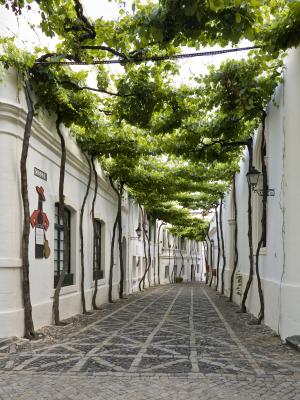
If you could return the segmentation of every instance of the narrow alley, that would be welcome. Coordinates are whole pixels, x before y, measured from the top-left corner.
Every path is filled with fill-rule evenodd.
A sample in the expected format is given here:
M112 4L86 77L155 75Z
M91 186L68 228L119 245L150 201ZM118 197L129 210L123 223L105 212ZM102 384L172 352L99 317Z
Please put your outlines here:
M300 363L299 354L282 343L268 327L252 325L249 315L237 313L238 308L211 289L199 284L178 284L151 289L110 305L64 327L49 327L48 337L37 342L20 341L10 345L9 351L1 353L0 362L1 373L0 384L0 398L24 400L34 397L40 399L159 399L163 398L182 399L233 399L300 399Z

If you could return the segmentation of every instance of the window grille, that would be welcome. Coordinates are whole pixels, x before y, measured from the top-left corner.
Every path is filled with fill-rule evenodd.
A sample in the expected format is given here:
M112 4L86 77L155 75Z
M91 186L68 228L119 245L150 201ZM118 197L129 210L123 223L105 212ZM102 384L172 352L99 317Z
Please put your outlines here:
M95 235L94 236L94 243L93 264L93 278L94 280L99 279L103 279L103 274L104 276L102 265L102 226L101 221L97 220L94 220Z
M55 205L55 222L54 227L55 231L54 242L54 287L56 287L61 273L63 269L64 257L64 252L65 240L69 240L68 262L68 266L66 274L64 279L63 286L73 285L73 275L71 272L71 243L70 239L71 219L71 215L70 211L66 208L64 210L67 222L67 238L64 238L64 223L63 218L59 218L59 205L57 202Z

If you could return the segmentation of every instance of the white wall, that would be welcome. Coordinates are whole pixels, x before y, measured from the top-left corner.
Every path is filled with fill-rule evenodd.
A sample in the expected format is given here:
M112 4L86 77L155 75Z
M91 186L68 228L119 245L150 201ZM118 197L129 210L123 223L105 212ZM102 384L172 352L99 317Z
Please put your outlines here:
M0 88L0 184L2 189L0 199L0 337L15 335L23 336L23 309L21 285L21 254L22 204L20 190L20 174L19 167L26 116L26 105L23 93L17 91L17 76L10 70ZM48 115L47 111L39 112L38 120L34 118L27 163L30 213L37 209L38 201L36 186L43 186L46 200L43 204L43 209L51 223L46 233L52 253L48 259L35 259L35 240L34 229L30 231L29 251L31 296L34 324L36 329L52 323L52 306L54 290L54 222L55 202L58 202L58 190L60 166L60 143L55 126L55 117ZM79 225L80 211L88 180L88 168L85 158L76 144L69 135L67 129L62 128L66 143L67 157L64 193L66 205L71 212L71 271L74 275L73 285L62 287L60 298L60 315L63 319L81 312L80 283L81 277ZM145 271L145 258L143 240L137 237L136 229L141 219L141 212L138 205L125 192L122 204L122 219L125 277L125 294L137 291L139 282ZM108 300L108 285L112 231L117 211L117 200L114 192L98 164L97 167L99 185L95 207L95 217L104 223L104 278L98 281L97 306L102 304ZM85 292L87 309L91 309L91 302L94 286L92 265L93 261L93 229L90 215L95 183L92 178L92 185L88 196L83 220L85 267ZM113 274L113 298L118 299L120 275L119 255L116 234ZM149 273L150 286L154 285L154 265L157 284L157 239L152 231L151 248L152 263ZM169 283L169 279L164 279L165 252L163 252L160 271L161 283ZM34 175L34 166L47 173L47 182ZM189 280L189 270L186 266L184 279ZM185 256L191 253L188 242ZM149 287L148 274L145 281L145 287ZM177 249L178 264L181 265L180 257ZM133 266L140 260L139 268ZM173 244L177 239L171 238Z
M264 322L281 335L283 339L288 336L300 333L300 315L298 309L298 305L300 301L300 270L298 266L298 262L300 255L300 232L299 228L300 218L299 206L300 200L300 192L299 177L300 173L299 156L300 140L299 136L300 116L298 111L300 100L300 79L299 75L300 55L300 49L289 51L286 61L285 82L276 89L273 101L267 106L266 132L267 157L266 159L269 188L275 189L275 196L268 197L267 210L267 246L261 250L259 258L259 265L265 301L265 317ZM240 171L236 178L237 203L238 215L237 219L238 231L238 251L239 255L238 272L242 280L242 294L245 288L249 273L249 258L247 205L248 191L246 176L248 168L248 153L246 149L244 157L240 164ZM227 262L225 294L228 296L233 256L232 236L235 222L233 218L232 207L232 196L231 192L226 195L224 202L223 220ZM248 297L246 305L249 312L257 316L259 312L259 303L256 277L254 273L254 279ZM257 233L260 222L257 212L258 195L252 192L254 256L256 251ZM254 149L254 165L259 154L259 130L254 137L253 145ZM213 219L210 229L210 237L217 243L215 222ZM234 301L240 305L242 296L238 294L235 279ZM220 266L223 266L221 257Z
M1 219L0 232L0 336L23 335L23 316L21 292L21 248L22 206L20 192L20 180L19 163L26 115L23 94L16 91L16 75L11 71L4 83L0 87L0 160L1 165L0 180L3 189L0 198ZM29 248L31 294L34 321L36 329L52 322L53 277L54 269L54 203L58 201L58 191L60 156L60 143L54 127L54 119L44 115L45 124L41 124L38 120L34 120L27 163L29 200L31 214L37 207L38 198L35 187L44 186L46 200L42 207L49 217L50 225L46 234L52 252L48 259L35 259L34 232L31 228ZM81 312L80 295L80 261L79 220L80 210L88 179L88 169L84 158L77 146L64 129L67 151L67 158L65 184L65 203L72 212L72 238L71 267L75 277L73 285L62 288L60 300L61 304L61 319ZM97 301L99 305L107 301L110 254L110 245L113 223L117 210L117 204L114 192L98 166L99 186L95 210L95 217L105 222L105 268L104 279L100 280ZM93 180L87 201L83 224L85 239L85 290L87 302L87 308L91 308L91 297L93 292L92 265L93 245L92 236L92 223L90 215L94 184ZM117 245L115 249L114 284L113 296L117 298L118 293L119 269ZM128 243L128 206L123 204L123 234ZM49 175L47 181L42 180L33 174L35 166Z

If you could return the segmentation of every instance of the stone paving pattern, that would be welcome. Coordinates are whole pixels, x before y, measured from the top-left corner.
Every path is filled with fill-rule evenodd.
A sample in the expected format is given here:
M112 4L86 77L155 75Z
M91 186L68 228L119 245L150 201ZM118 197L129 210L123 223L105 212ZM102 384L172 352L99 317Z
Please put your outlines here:
M250 317L246 314L236 314L238 308L211 289L199 284L178 284L149 289L142 293L108 306L92 315L79 317L74 323L63 328L49 327L45 339L35 342L22 341L10 346L10 351L0 351L0 399L94 399L150 399L246 399L300 399L300 353L284 345L276 335L265 326L249 325Z

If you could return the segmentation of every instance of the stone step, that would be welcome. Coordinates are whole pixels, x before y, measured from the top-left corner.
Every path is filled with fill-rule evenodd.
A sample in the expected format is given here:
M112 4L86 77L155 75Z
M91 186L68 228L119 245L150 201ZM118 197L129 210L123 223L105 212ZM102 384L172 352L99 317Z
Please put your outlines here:
M286 338L286 343L295 349L300 352L300 335L294 335Z

